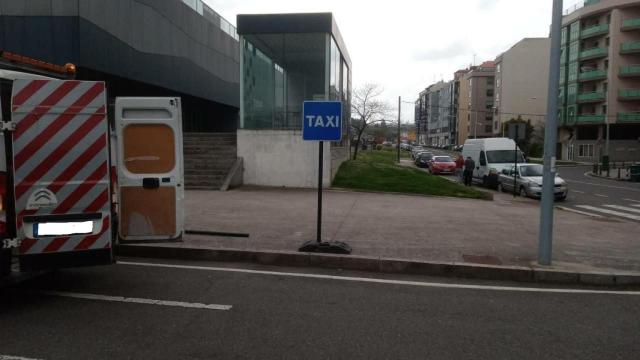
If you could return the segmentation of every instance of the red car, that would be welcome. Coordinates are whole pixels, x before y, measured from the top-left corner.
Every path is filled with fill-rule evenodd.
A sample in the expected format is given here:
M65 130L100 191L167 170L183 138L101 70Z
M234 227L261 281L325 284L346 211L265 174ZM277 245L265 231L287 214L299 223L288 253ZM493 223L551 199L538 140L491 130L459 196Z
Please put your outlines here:
M456 165L453 159L449 156L434 156L432 160L429 163L429 172L433 174L438 174L449 173L453 174L456 170Z

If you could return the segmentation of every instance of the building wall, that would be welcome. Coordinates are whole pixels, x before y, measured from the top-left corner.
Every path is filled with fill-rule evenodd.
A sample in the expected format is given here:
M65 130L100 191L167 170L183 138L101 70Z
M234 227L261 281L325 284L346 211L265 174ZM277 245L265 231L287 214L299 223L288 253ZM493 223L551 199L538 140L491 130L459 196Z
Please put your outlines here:
M78 69L78 79L86 75L89 80L102 79L113 85L108 96L127 95L133 94L114 94L113 89L128 89L141 84L158 89L163 89L166 96L192 96L195 100L186 102L185 111L195 114L184 118L195 118L197 113L211 112L208 118L201 115L203 121L213 124L212 128L235 129L239 104L239 42L207 19L179 0L30 0L26 1L0 0L0 49L58 64L75 63ZM197 104L197 99L214 103L221 108L188 106L189 102ZM225 122L217 127L218 122Z
M550 38L525 38L516 44L496 59L495 93L494 104L496 110L493 127L494 135L502 135L502 124L521 114L524 119L530 119L535 127L544 123L544 116L546 112L549 72Z
M237 142L238 156L243 158L244 166L243 183L247 185L274 186L279 186L301 188L317 187L318 169L318 142L303 141L301 130L248 130L238 129L237 134ZM347 151L343 149L338 149L341 154L332 154L336 149L332 149L329 142L325 142L323 158L323 187L329 187L339 165L345 160L348 155Z
M469 87L468 91L469 95L468 102L468 108L470 112L469 129L468 134L469 138L484 138L493 136L493 94L487 96L487 90L493 89L494 77L494 67L486 67L478 66L466 74L465 77Z
M637 148L640 131L640 101L638 97L625 99L620 97L620 92L628 88L640 93L640 73L633 76L619 76L623 67L640 64L640 53L622 54L620 50L623 44L640 43L640 33L637 29L626 31L621 28L625 20L633 20L640 21L640 2L626 0L603 0L580 9L563 18L561 76L560 82L559 129L560 154L564 159L571 158L586 161L596 161L606 154L607 127L610 127L609 146L609 154L612 161L640 160L640 152L627 150ZM597 129L597 137L585 139L572 135L588 128ZM576 149L580 145L592 145L594 149L592 156L579 157ZM600 53L591 56L587 55L595 49L600 49ZM587 96L601 94L600 98L588 99ZM602 30L596 33L590 31L598 28ZM599 76L591 78L590 74L597 74Z
M470 100L468 79L465 72L459 74L458 80L459 82L459 92L457 108L458 113L457 116L457 144L463 145L467 138L469 133L470 119L469 104Z

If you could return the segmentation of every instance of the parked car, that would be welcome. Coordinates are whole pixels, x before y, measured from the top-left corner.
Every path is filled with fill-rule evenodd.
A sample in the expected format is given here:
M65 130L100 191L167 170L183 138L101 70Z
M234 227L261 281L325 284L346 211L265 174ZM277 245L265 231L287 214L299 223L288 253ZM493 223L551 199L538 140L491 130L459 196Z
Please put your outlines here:
M415 161L415 165L422 168L427 168L429 167L429 163L434 156L433 153L429 152L420 152L416 157Z
M429 172L433 174L441 174L445 173L450 174L455 173L456 165L453 159L449 156L434 156L429 163Z
M416 153L420 151L423 151L424 149L423 147L418 145L419 146L413 146L411 149L412 155L412 159L416 160L415 159L416 157Z
M516 191L522 197L540 198L542 193L543 173L543 165L527 163L525 164L517 164ZM514 186L514 179L515 167L513 164L511 167L502 171L499 176L499 182L498 187L501 191L508 192L513 192ZM554 195L557 200L565 200L568 194L568 187L566 182L556 174L554 185Z

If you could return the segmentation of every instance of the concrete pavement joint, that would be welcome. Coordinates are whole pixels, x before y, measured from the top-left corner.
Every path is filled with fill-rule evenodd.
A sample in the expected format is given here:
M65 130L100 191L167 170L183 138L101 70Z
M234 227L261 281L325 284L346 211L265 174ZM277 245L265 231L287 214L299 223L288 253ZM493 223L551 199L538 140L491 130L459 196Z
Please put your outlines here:
M531 267L485 265L472 263L452 262L434 262L352 255L346 256L340 255L309 253L220 249L180 248L164 246L138 245L118 245L117 250L118 255L122 256L184 260L196 260L257 263L264 265L310 267L352 270L388 273L459 277L492 280L507 280L512 281L617 286L640 285L640 273L616 272L578 272L565 270Z

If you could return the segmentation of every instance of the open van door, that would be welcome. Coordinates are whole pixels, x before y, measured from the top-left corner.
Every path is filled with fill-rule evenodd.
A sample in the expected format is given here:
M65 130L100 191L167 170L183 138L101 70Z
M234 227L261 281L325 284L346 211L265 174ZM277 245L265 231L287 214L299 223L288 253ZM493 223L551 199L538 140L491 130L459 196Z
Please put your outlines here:
M117 137L119 220L119 236L122 242L132 241L141 242L180 240L183 232L183 202L184 198L181 103L179 98L117 98L115 106L116 112L115 116Z
M106 93L104 82L66 80L18 79L13 82L12 93L11 116L16 129L12 133L13 200L15 205L17 236L21 243L19 249L21 271L50 268L113 263L109 175L108 130L106 112Z

